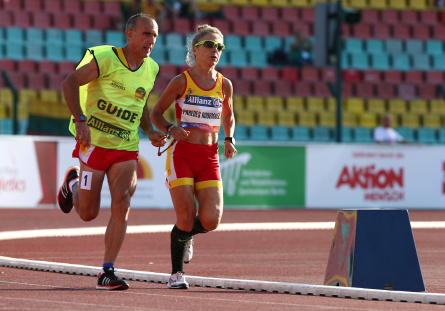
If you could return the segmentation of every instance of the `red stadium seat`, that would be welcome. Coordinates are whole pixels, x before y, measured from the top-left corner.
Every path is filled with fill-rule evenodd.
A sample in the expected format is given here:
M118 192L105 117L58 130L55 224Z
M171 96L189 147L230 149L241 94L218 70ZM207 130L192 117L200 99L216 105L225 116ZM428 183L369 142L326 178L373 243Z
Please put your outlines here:
M15 1L4 1L3 4L3 10L8 11L22 11L22 8L21 1L17 1L17 0Z
M113 29L112 21L112 17L103 14L101 15L92 16L92 28L94 29L98 29L104 31L108 30Z
M240 70L240 75L242 79L247 80L258 80L259 78L259 73L257 68L255 67L242 67Z
M4 28L13 26L13 20L11 12L7 11L0 11L0 27L4 27Z
M64 30L66 30L70 28L72 28L72 17L70 14L66 13L58 13L60 14L56 14L53 16L54 20L54 27L57 28ZM71 1L65 1L68 2L73 2Z
M24 0L24 10L30 12L38 12L42 10L42 4L41 0Z
M263 36L269 36L270 34L270 25L268 22L260 21L254 21L251 23L252 27L252 35Z
M221 31L223 35L226 35L231 33L231 23L229 20L219 19L214 19L213 22L213 26L217 28Z
M253 93L254 95L263 96L268 96L272 95L272 83L271 81L259 80L255 80L257 81L253 81Z
M401 11L400 12L400 19L401 23L412 25L416 25L418 22L418 12L413 10L403 10Z
M271 21L271 22L280 20L279 19L279 9L275 7L265 7L261 8L261 20L267 21Z
M403 83L401 84L396 85L397 90L397 94L398 98L409 100L417 98L416 85L407 83Z
M186 65L182 65L180 66L179 67L179 73L182 73L188 70L189 68L190 70L190 66Z
M313 23L314 21L314 14L315 16L314 8L302 8L301 11L301 20L306 22Z
M376 70L366 70L364 71L363 72L363 82L374 83L379 83L381 80L381 75L380 71Z
M235 6L222 6L221 10L223 14L225 19L232 20L236 20L240 18L239 9L239 7Z
M437 25L433 26L433 32L432 39L439 40L445 40L445 26L443 25Z
M44 0L43 5L44 10L45 12L54 13L58 13L62 11L62 1L60 0Z
M297 8L289 7L281 9L281 20L290 22L294 22L299 19L299 12Z
M240 9L241 13L240 15L242 19L250 21L258 21L260 20L259 9L260 8L248 6L242 6Z
M350 97L354 97L353 87L353 83L345 82L342 85L342 97L346 97L346 98Z
M33 26L42 29L46 29L51 27L51 16L49 13L45 12L38 12L34 13L30 13L33 15Z
M56 67L57 67L55 62L48 60L43 60L38 63L38 72L49 74L47 73L55 73L57 72Z
M321 71L321 81L327 82L328 81L335 82L336 80L336 70L331 68L323 68Z
M63 11L67 13L81 13L82 11L82 2L84 1L75 0L71 0L73 1L63 1L64 7Z
M191 20L187 18L176 18L173 22L173 32L178 33L185 35L189 34L191 31Z
M115 1L104 1L103 4L103 11L102 13L108 16L116 18L121 18L122 13L121 6L121 2Z
M402 83L402 73L401 71L393 70L383 71L383 81L387 83L396 84Z
M292 32L295 33L298 31L301 31L304 36L312 36L312 28L310 23L297 22L292 24Z
M0 58L0 71L4 70L5 71L16 71L16 64L14 60L4 58ZM0 79L0 80L4 80L2 79Z
M62 74L66 74L66 75L70 74L75 70L76 64L72 62L67 61L63 61L58 63L58 73Z
M383 99L387 99L385 100L391 99L395 97L395 92L394 85L392 84L382 83L376 85L376 91L377 97Z
M313 96L326 98L334 96L331 93L327 84L324 80L323 82L314 82L313 84L313 88L314 92L312 93L315 95Z
M92 29L92 17L89 15L83 13L79 13L77 14L73 14L73 26L74 28L82 31L86 31ZM94 18L95 19L97 16L94 17Z
M217 71L221 72L221 74L231 80L234 80L239 79L238 68L233 66L224 66L226 67L222 67Z
M420 16L420 23L428 25L435 25L439 23L438 17L438 13L434 11L421 11L419 12Z
M99 15L103 14L102 11L101 1L84 1L83 4L83 11L85 14L94 15Z
M301 80L303 81L316 82L320 81L320 73L318 69L313 67L303 67L301 70Z
M419 84L418 87L419 98L429 100L435 99L439 97L438 94L439 96L438 90L436 85L430 84Z
M416 25L412 26L412 32L413 30L412 37L414 39L424 40L428 40L432 37L431 36L430 26L426 25Z
M426 71L425 74L426 77L425 82L427 83L436 84L440 84L444 83L444 74L442 71L436 70L432 70L430 71Z
M287 81L283 80L285 81L275 81L274 84L274 94L277 96L287 97L292 96L293 92L292 91L292 87L291 82Z
M312 86L310 82L295 82L294 85L294 95L300 97L309 97L313 96L312 87Z
M440 12L439 15L439 19L440 23L445 23L445 12Z
M35 62L31 60L26 59L22 59L17 62L17 68L19 72L35 72L37 71L37 67Z
M234 80L232 82L234 90L234 94L245 96L247 96L251 95L251 81L245 80Z
M164 77L157 77L152 91L156 93L162 94L165 90L167 86L170 81L170 78Z
M404 82L407 83L415 84L419 84L423 83L424 79L423 78L423 72L421 71L416 70L412 70L410 71L406 71L405 73Z
M350 38L351 36L352 38L352 32L351 28L352 29L351 25L344 23L343 22L342 27L343 37L346 39Z
M361 82L361 74L359 70L355 69L345 69L347 70L343 70L342 74L343 78L343 80L347 82L351 82L356 83Z
M281 71L281 75L282 79L290 81L298 81L299 79L299 74L298 70L294 67L283 67Z
M381 13L381 22L386 24L395 25L400 23L399 14L399 12L395 10L382 10Z
M376 24L380 22L379 19L379 11L375 10L362 10L361 13L361 23ZM357 26L356 24L355 27Z
M371 25L369 24L364 24L360 23L356 25L355 24L353 28L352 26L353 33L353 37L361 39L369 39L371 36Z
M391 38L390 27L389 25L383 24L377 24L373 26L373 37L376 39L380 39L384 40L389 39Z
M15 11L13 12L14 26L22 28L28 28L32 26L30 13L29 12L19 11Z
M43 73L34 73L30 72L32 73L27 73L27 88L37 90L42 90L47 89L47 76Z
M265 80L275 81L279 79L279 73L277 67L265 67L261 69L261 77L264 81Z
M374 84L370 83L358 83L355 85L356 89L356 96L362 98L367 99L371 98L375 98L375 95Z
M17 89L22 89L26 87L26 83L25 85L26 80L25 76L26 76L24 72L8 72L8 75L14 85Z
M250 24L248 21L244 20L234 20L232 23L232 34L243 36L251 35L250 34Z
M62 82L66 79L67 75L65 74L48 74L48 88L52 90L62 91Z
M274 36L284 37L288 37L291 36L290 28L290 24L288 22L280 21L276 21L272 23L272 33L270 33Z
M163 64L158 66L160 67L158 77L167 78L171 78L176 76L177 74L178 76L178 69L175 65L169 64Z
M400 24L398 25L394 25L393 28L393 37L397 39L406 40L410 39L411 37L411 35L410 26L406 25L402 25Z

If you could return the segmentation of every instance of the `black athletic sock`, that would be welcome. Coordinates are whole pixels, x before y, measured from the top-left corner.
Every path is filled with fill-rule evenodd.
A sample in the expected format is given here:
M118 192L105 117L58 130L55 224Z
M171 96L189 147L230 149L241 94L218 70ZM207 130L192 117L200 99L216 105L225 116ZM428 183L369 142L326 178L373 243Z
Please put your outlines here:
M190 232L183 231L179 229L175 225L171 232L171 252L172 270L172 274L173 274L179 271L183 271L184 258L186 253L187 243L190 237Z
M207 233L208 231L204 229L201 222L198 215L197 217L196 215L193 228L191 232L190 231L190 236L193 236L199 233Z

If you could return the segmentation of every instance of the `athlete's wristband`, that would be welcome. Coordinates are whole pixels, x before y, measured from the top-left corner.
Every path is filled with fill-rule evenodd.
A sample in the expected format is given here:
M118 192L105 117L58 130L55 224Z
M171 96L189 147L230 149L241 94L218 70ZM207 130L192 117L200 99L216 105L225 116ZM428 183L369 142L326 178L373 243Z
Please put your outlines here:
M80 122L86 122L87 120L86 116L84 115L80 115L75 117L74 116L73 123Z
M166 131L170 134L172 129L174 125L172 124L170 124L166 126Z

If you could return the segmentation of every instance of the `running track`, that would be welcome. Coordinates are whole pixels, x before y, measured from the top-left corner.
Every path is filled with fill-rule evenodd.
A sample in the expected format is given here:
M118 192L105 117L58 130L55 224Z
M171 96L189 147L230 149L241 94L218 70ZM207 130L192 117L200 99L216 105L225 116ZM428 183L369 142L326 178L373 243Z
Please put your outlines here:
M130 290L121 292L95 291L96 278L0 267L0 310L224 310L358 310L437 310L443 306L360 300L208 288L192 287L188 290L168 290L165 284L159 284L129 281ZM333 230L288 230L284 231L247 231L217 232L195 236L195 253L192 263L185 266L186 274L196 276L269 281L322 285L329 253ZM0 240L0 256L95 266L101 266L104 247L103 236L90 236ZM116 263L116 268L166 273L170 273L169 233L144 233L140 234L128 234ZM0 209L0 231L71 228L106 226L110 215L109 210L102 210L99 218L89 223L82 222L74 212L66 215L57 210L24 210ZM445 229L413 229L421 267L427 291L431 293L445 293L445 244L443 240ZM240 211L226 210L223 217L223 223L276 222L335 222L336 211L281 210L271 211ZM130 214L129 225L173 224L176 219L172 210L133 210ZM411 221L445 221L445 211L410 211Z

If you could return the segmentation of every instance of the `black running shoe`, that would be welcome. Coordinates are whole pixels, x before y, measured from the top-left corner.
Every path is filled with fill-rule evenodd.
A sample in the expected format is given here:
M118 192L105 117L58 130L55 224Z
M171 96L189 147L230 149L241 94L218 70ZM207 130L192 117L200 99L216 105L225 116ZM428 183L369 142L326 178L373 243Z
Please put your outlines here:
M80 168L76 166L73 166L68 168L65 174L64 180L62 185L59 190L57 197L59 208L65 213L70 213L73 207L73 204L72 193L69 188L69 185L70 181L74 179L79 177L79 174Z
M105 290L125 290L129 288L129 286L125 281L118 279L116 275L114 273L114 268L112 267L104 267L99 275L98 282L96 289Z

